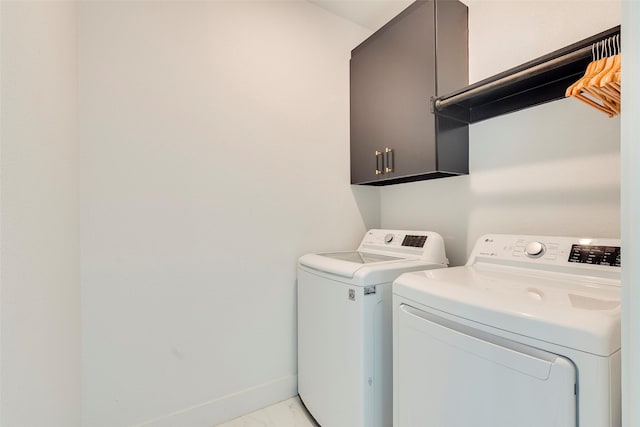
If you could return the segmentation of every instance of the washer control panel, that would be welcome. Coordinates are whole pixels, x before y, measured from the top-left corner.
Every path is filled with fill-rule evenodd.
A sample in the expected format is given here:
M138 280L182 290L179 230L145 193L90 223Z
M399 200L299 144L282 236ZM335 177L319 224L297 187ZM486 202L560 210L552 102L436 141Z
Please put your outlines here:
M402 246L414 247L421 248L425 245L427 237L426 235L413 235L407 234L402 241Z
M370 245L378 245L382 247L400 247L423 248L427 241L430 232L409 231L381 230L370 230L364 238L363 243Z
M366 233L358 249L361 252L367 252L385 255L407 257L426 260L432 260L437 263L448 264L444 248L444 242L442 238L438 233L430 231L419 231L376 229L372 229Z
M520 261L529 263L577 266L581 265L611 267L619 270L621 263L621 254L620 241L616 239L590 239L566 237L532 236L521 235L486 235L477 240L468 264L479 258L510 261Z

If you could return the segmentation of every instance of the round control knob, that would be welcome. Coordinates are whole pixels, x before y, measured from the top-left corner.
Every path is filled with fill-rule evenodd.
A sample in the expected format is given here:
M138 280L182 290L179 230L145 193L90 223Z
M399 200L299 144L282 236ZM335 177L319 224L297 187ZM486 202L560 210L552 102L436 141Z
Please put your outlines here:
M390 233L385 235L384 240L385 243L388 244L392 242L394 238L394 235Z
M525 253L528 257L533 258L538 258L542 256L545 252L545 248L546 249L544 244L540 242L531 242L529 243L528 243L525 249Z

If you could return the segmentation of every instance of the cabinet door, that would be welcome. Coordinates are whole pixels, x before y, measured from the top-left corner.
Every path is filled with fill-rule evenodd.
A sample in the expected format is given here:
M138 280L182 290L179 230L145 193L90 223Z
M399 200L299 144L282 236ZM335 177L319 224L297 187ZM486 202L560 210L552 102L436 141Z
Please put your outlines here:
M436 169L434 118L430 111L429 100L435 93L435 56L434 1L418 1L412 5L352 51L351 68L351 183L366 183L420 174ZM380 164L383 159L387 160L381 171ZM387 148L394 151L390 154L385 154ZM376 158L376 151L382 153Z

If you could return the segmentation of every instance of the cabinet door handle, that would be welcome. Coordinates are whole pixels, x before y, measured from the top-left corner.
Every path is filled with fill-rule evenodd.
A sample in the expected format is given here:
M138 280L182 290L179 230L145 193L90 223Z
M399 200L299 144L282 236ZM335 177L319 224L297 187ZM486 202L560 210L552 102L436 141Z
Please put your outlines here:
M376 167L375 174L377 175L384 174L384 169L383 171L384 166L384 162L383 153L380 151L376 150L375 153L376 163Z
M393 172L394 168L394 154L393 149L386 147L385 150L385 162L386 166L385 169L385 173Z

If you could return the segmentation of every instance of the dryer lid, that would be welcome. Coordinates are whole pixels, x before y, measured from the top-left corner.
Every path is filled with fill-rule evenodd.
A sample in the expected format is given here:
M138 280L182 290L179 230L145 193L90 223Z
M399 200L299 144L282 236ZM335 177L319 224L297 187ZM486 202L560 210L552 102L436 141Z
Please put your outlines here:
M619 281L580 275L531 270L514 267L485 264L402 274L394 283L393 293L425 306L510 332L601 356L608 356L620 348L620 323L621 309Z

